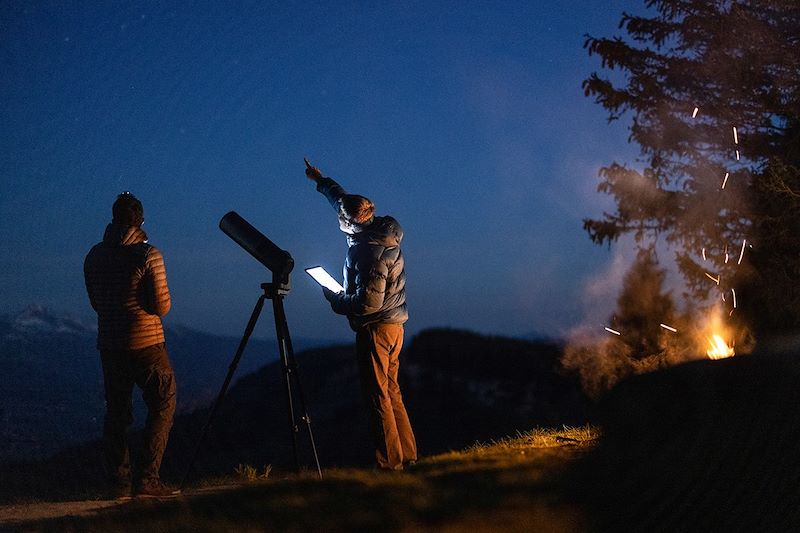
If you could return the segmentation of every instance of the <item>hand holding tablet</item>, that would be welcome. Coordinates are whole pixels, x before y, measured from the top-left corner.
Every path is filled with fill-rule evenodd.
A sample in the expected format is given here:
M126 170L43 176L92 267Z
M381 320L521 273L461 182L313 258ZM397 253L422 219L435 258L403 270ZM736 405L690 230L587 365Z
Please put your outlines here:
M340 293L344 291L343 286L338 282L321 266L317 266L313 267L307 268L304 270L320 285L335 293Z

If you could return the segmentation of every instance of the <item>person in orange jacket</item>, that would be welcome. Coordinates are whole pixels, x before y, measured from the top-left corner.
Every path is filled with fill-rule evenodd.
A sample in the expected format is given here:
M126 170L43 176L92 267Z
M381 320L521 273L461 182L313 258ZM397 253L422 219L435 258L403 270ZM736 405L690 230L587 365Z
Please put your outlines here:
M126 192L119 195L112 207L113 220L106 228L102 241L91 248L84 261L84 278L90 302L98 317L97 346L101 356L105 388L106 410L104 425L104 454L110 480L110 494L117 499L129 499L132 494L144 497L163 497L178 493L161 483L159 470L172 425L176 402L176 381L166 348L161 318L170 310L171 302L163 257L160 251L149 243L141 226L144 221L142 204L133 194ZM134 491L129 450L126 433L133 421L132 394L134 384L141 388L148 412L145 428L145 446L140 475Z

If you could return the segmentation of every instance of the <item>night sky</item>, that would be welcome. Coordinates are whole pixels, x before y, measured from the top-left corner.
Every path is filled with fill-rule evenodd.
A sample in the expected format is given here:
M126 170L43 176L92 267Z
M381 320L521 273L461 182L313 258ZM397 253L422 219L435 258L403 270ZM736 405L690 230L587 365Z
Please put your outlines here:
M333 210L304 175L303 156L350 191L373 199L378 214L392 214L403 225L411 333L433 326L465 328L490 334L560 336L586 318L589 287L602 284L617 258L615 250L593 245L581 227L582 219L614 206L596 190L598 168L615 160L635 162L637 148L627 144L627 122L607 124L605 111L582 94L581 81L600 65L583 50L584 34L615 35L622 11L643 13L643 1L535 2L3 2L0 6L0 217L4 251L0 257L0 312L15 313L33 302L84 318L94 318L85 293L82 269L85 253L101 238L117 194L127 189L143 200L146 232L165 257L173 307L164 322L240 336L269 273L217 228L219 219L233 209L294 256L296 264L286 308L293 337L352 338L345 318L333 314L318 287L301 269L319 263L339 278L346 247ZM271 336L271 317L263 317L257 336ZM607 315L614 307L613 297L600 312Z

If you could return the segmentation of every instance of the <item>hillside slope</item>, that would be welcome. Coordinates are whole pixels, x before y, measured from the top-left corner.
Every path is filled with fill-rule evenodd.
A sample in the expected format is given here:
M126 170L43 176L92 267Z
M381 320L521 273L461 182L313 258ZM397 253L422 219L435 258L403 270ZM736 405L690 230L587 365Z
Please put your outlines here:
M267 530L510 531L696 531L701 532L800 531L800 409L800 365L795 352L786 354L759 354L716 361L699 361L636 377L619 385L597 405L596 418L601 437L591 428L569 432L527 432L491 445L425 457L418 466L396 476L365 469L326 469L323 482L310 473L298 475L274 470L269 479L229 491L215 489L205 494L192 488L184 498L161 503L138 501L84 518L63 517L30 525L35 529L107 531L168 530ZM9 524L15 508L0 508L0 526ZM340 438L347 439L348 427L339 427ZM52 463L49 472L56 475L61 464Z
M502 437L537 426L577 425L585 421L585 404L575 381L557 373L558 347L552 344L482 336L462 331L434 330L421 333L409 343L401 361L401 383L422 456L464 447L476 441ZM239 464L272 465L277 473L294 470L283 373L279 364L270 364L257 372L242 377L230 390L202 447L193 479L230 474ZM351 345L305 351L297 355L300 375L322 467L369 466L373 458ZM0 465L0 501L37 497L64 498L101 493L103 484L99 441L65 450L48 460ZM208 415L207 408L177 417L162 468L165 479L176 481L182 477ZM302 431L299 437L299 458L306 467L312 464L306 434Z
M75 531L382 531L577 531L583 530L579 508L560 497L558 481L568 463L589 451L597 433L590 428L568 430L527 432L516 438L426 458L409 471L397 474L351 469L327 470L322 481L310 475L289 475L275 479L243 481L191 490L177 499L161 501L142 500L109 506L104 502L74 502L70 517L64 505L31 504L27 517L22 508L0 507L0 526L14 526L40 530Z
M796 351L785 353L760 353L715 361L698 361L630 379L614 389L600 404L595 419L604 432L599 446L574 474L573 490L598 530L612 532L624 530L647 531L800 531L800 360Z
M458 330L426 330L414 337L401 358L400 383L421 454L427 455L460 448L476 441L502 437L537 426L577 425L585 422L585 404L576 381L562 376L557 371L559 348L554 344L485 336ZM278 469L291 469L293 465L282 370L276 363L244 378L230 392L204 445L197 471L207 474L229 473L239 462L255 465L271 464ZM321 463L326 467L372 465L373 457L352 346L346 345L304 352L298 356L300 381L304 392ZM187 450L192 447L207 413L199 411L176 422L165 468L183 471ZM299 436L301 463L311 466L311 456L303 431Z

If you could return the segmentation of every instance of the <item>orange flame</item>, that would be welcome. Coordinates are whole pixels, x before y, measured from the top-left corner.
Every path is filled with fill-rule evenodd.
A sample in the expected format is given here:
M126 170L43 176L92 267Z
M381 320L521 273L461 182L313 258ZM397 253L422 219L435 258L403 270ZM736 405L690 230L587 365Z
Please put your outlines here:
M706 353L709 358L714 360L721 359L733 356L735 352L733 347L729 346L721 336L717 334L714 334L708 338L710 345Z

